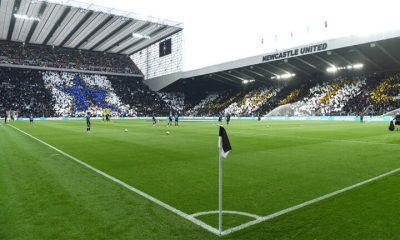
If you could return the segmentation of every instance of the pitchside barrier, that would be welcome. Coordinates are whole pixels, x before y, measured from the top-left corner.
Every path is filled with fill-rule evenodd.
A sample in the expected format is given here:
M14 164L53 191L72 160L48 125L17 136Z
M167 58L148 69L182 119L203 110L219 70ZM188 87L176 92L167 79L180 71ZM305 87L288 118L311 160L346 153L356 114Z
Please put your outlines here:
M290 117L280 116L282 117L276 116L266 116L261 118L263 120L272 120L270 121L278 120L283 121L281 120L288 121L294 120L299 121L351 121L360 122L360 116L318 116L296 117L294 116ZM388 122L394 119L390 116L365 116L362 121L369 122ZM52 117L46 118L43 117L39 118L35 118L35 120L42 120L40 121L49 120L85 120L85 117ZM194 120L192 121L206 120L210 121L213 120L217 121L218 117L193 117L189 116L185 117L180 117L180 121L187 121ZM117 120L139 119L144 120L151 120L151 117L113 117L110 119ZM232 117L231 120L257 120L257 117ZM167 120L169 117L155 117L159 120ZM29 118L18 118L19 121L25 121L29 120ZM93 117L90 119L100 120L104 119L101 117Z

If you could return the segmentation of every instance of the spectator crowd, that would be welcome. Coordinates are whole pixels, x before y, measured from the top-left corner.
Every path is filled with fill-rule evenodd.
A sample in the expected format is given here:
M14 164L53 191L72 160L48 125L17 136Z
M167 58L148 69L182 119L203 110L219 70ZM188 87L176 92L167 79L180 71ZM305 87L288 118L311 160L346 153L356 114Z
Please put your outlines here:
M257 87L239 90L210 91L198 98L182 92L155 92L149 89L143 82L142 78L122 76L90 74L76 74L59 71L44 71L24 69L0 67L0 111L2 116L8 111L15 111L17 115L26 117L32 115L36 117L83 116L88 112L96 116L103 116L105 112L109 113L113 116L167 116L170 112L190 116L218 116L222 115L243 116L256 116L270 114L303 116L324 115L381 115L399 108L400 75L392 73L345 77L304 85Z
M45 67L51 67L65 69L87 70L94 71L119 73L140 74L140 71L131 59L127 55L80 50L47 46L43 45L25 44L14 42L0 41L0 64L8 64L34 66Z
M36 116L53 116L55 114L52 102L52 93L46 89L41 74L37 71L25 69L24 70L12 68L0 68L0 116L4 116L6 111L15 111L20 116L28 116L32 114Z

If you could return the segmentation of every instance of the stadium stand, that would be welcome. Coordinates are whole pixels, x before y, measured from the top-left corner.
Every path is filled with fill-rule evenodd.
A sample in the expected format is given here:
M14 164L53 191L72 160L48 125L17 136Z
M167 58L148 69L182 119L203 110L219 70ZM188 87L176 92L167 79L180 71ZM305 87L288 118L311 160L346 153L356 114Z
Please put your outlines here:
M186 105L189 110L186 111L187 115L192 116L197 116L201 115L198 113L203 109L207 109L207 106L212 102L218 98L218 93L212 93L208 95L207 95L204 99L200 100L200 102L196 104L192 104L193 107Z
M54 104L54 108L57 116L66 116L70 115L79 116L84 116L86 112L90 112L95 115L101 116L103 109L109 109L113 112L119 112L124 115L127 114L134 114L134 109L131 109L129 105L125 105L120 101L119 97L115 94L110 82L106 76L94 75L80 75L63 72L43 72L43 78L46 88L50 90L52 93Z
M309 96L300 101L298 105L301 105L298 110L299 111L296 115L339 115L347 115L342 111L344 107L350 99L360 94L361 92L361 87L365 84L365 80L358 80L335 80L325 83L321 85L319 84L309 90Z
M156 92L149 89L140 77L119 76L95 74L77 74L60 71L44 71L29 69L9 68L1 67L0 72L0 110L3 114L7 111L13 110L18 111L19 116L27 116L31 115L48 117L73 116L82 116L89 112L100 117L106 109L114 116L149 116L153 115L164 116L171 112L189 116L215 116L229 114L233 116L255 116L271 114L279 108L278 115L310 116L345 115L381 115L400 107L398 100L398 95L400 88L400 76L397 72L352 76L343 76L330 80L321 82L313 81L284 86L255 87L239 90L234 89L223 91L207 92L196 97L184 92Z
M8 64L29 66L50 67L65 69L88 70L93 71L118 73L141 74L140 70L137 67L130 59L127 55L89 51L84 51L80 50L63 48L46 46L47 45L24 44L6 41L0 41L0 64Z
M181 112L183 111L185 106L184 99L185 98L183 93L178 92L176 93L163 93L157 92L157 93L162 100L167 104L168 108L176 112Z
M136 114L138 116L150 116L154 114L166 116L172 110L167 103L163 100L161 96L155 92L150 90L142 81L141 79L137 78L133 79L128 77L112 76L109 79L116 93L120 98L122 102L130 106L135 108Z
M0 87L1 91L0 98L0 110L2 114L9 110L18 111L18 116L30 116L31 114L38 117L82 116L89 112L94 115L101 116L104 110L109 109L112 116L148 116L154 113L165 115L171 111L170 104L168 104L171 100L157 93L152 91L143 83L141 78L137 78L125 76L108 76L92 74L73 74L68 72L56 71L43 71L13 68L0 68Z
M361 114L376 115L380 115L400 107L397 101L400 88L400 76L396 73L384 73L382 74L374 74L354 76L343 76L330 80L319 82L312 81L301 85L281 87L262 87L250 89L246 91L232 91L218 92L209 94L196 105L191 104L185 99L186 111L187 115L214 116L221 114L230 114L236 116L252 116L265 115L278 107L285 105L291 105L292 113L279 112L280 115L312 116L335 115L357 115Z
M399 107L398 97L400 90L400 78L399 74L394 74L396 75L388 76L384 77L371 91L370 96L370 100L372 104L373 110L375 113L382 114L393 110Z
M6 111L14 110L18 112L20 116L28 116L32 114L36 116L54 116L55 114L52 102L52 97L51 92L48 91L45 86L41 74L37 71L26 69L0 68L0 105L1 115L4 115Z
M281 89L266 88L262 88L260 89L256 89L249 92L239 101L233 103L228 106L224 111L225 115L229 115L228 114L237 116L246 115L253 115L259 108L262 104L268 101L271 97L276 96L277 92Z

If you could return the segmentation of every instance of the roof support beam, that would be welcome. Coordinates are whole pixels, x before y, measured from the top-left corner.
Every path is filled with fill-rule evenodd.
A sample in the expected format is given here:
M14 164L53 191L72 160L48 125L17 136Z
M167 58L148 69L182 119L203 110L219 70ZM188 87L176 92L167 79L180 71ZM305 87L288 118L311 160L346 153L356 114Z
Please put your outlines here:
M312 76L310 73L299 68L290 63L287 62L286 65L287 65L291 68L296 70L297 72L301 72L301 73L306 75L308 76Z
M314 65L303 59L302 58L296 57L297 58L293 58L299 61L308 66L317 71L321 72L325 73L324 72L323 70L318 68Z
M241 69L247 74L251 76L257 80L259 82L264 84L265 82L266 84L266 80L270 79L269 78L263 75L261 75L261 74L246 68Z
M212 79L221 83L226 84L233 87L237 88L239 86L235 83L233 83L231 82L226 80L226 79L216 75L214 75L210 77Z
M142 39L138 41L134 41L133 43L126 46L121 49L116 51L117 53L121 53L121 54L127 50L135 46L136 45L140 44L145 39ZM165 27L165 26L149 34L150 37L154 36L157 33L166 29L167 27ZM143 28L138 30L138 33L142 33L140 32L146 29L144 29ZM146 28L148 27L147 25Z
M348 60L340 54L336 52L332 52L332 54L336 56L336 57L340 59L348 65L352 65L353 63Z
M376 44L377 47L387 56L391 59L398 65L400 65L400 61L396 58L390 53L381 45L380 44Z
M267 65L277 70L283 72L281 73L285 73L288 74L289 72L272 64L268 63L266 63Z
M60 25L71 9L71 7L66 7L64 10L64 11L60 17L54 25L53 27L45 39L43 43L43 44L47 44L50 39L56 31L57 29Z
M109 39L116 33L132 22L134 20L131 20L127 21L112 31L104 37L98 42L89 49L92 51L100 45L107 41Z
M37 27L39 22L35 21L32 25L32 26L26 38L25 42L30 42L30 40L33 34ZM38 14L38 16L40 19L43 14L47 6L47 4L42 4L40 8Z
M123 42L134 37L132 35L133 32L140 33L143 31L144 31L150 27L152 25L149 23L147 23L142 25L138 28L132 28L132 31L128 31L130 32L124 37L120 39L114 43L104 50L104 51L108 51L112 49L116 46L117 46ZM136 41L136 43L140 42L145 39L141 39L138 41Z
M316 54L312 54L310 55L322 62L326 63L329 67L333 67L335 65L321 57Z
M16 19L13 14L17 12L19 10L20 6L21 0L15 0L12 12L10 25L8 30L7 39L9 42L11 39L14 28L16 20Z
M261 79L259 76L249 73L243 73L243 71L236 70L232 70L230 71L237 73L235 74L241 75L248 79L253 79L261 83L265 82L262 80ZM245 70L243 69L245 68L241 69L241 70Z
M90 11L85 14L85 15L79 22L70 32L63 40L60 44L59 46L63 46L64 48L64 45L72 36L81 26L85 21L89 19L89 18L93 13L93 11Z
M245 71L250 72L255 75L257 75L262 78L264 78L268 77L256 71L252 70L254 67L252 66L251 65L249 70L249 68L244 68Z
M356 52L368 62L376 67L381 70L383 70L383 67L376 63L368 57L357 48L355 46L354 51Z
M223 73L212 73L210 77L214 76L214 75L223 79L232 83L236 85L241 85L237 82L239 81L232 80L232 79L225 76L221 75Z
M127 55L131 55L135 53L136 52L140 51L151 45L171 36L183 30L179 28L174 29L176 30L172 30L167 33L169 34L163 34L157 37L152 38L146 45L143 45L139 47L136 49L132 49L130 48L126 50L118 52L119 53L126 53ZM130 47L132 47L136 45L136 43L132 46ZM131 51L127 52L125 51L129 50L130 50Z
M258 69L267 73L271 76L270 77L278 75L279 74L277 74L266 69L260 65L258 66L254 66L254 68Z
M79 42L75 48L76 49L80 48L83 43L84 43L93 35L98 31L106 24L111 21L112 18L113 20L113 16L108 16L106 19L95 28L84 38Z
M237 76L236 75L225 72L220 72L220 74L222 74L231 78L236 79L240 81L248 80L249 79L245 79L241 77Z

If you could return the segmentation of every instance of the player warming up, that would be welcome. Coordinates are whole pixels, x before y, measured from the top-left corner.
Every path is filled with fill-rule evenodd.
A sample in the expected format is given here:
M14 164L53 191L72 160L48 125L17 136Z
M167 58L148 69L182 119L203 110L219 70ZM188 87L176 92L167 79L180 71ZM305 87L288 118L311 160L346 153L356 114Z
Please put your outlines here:
M157 121L154 114L152 115L153 125L154 126L155 126L157 122Z
M229 125L231 117L231 116L229 113L226 117L226 121L227 125Z
M175 116L174 115L175 121L175 126L178 126L179 124L179 115L177 112Z
M90 118L90 114L88 111L86 118L87 132L89 133L91 130L91 123Z
M172 122L173 118L172 114L170 113L168 117L168 125L166 126L172 126Z

